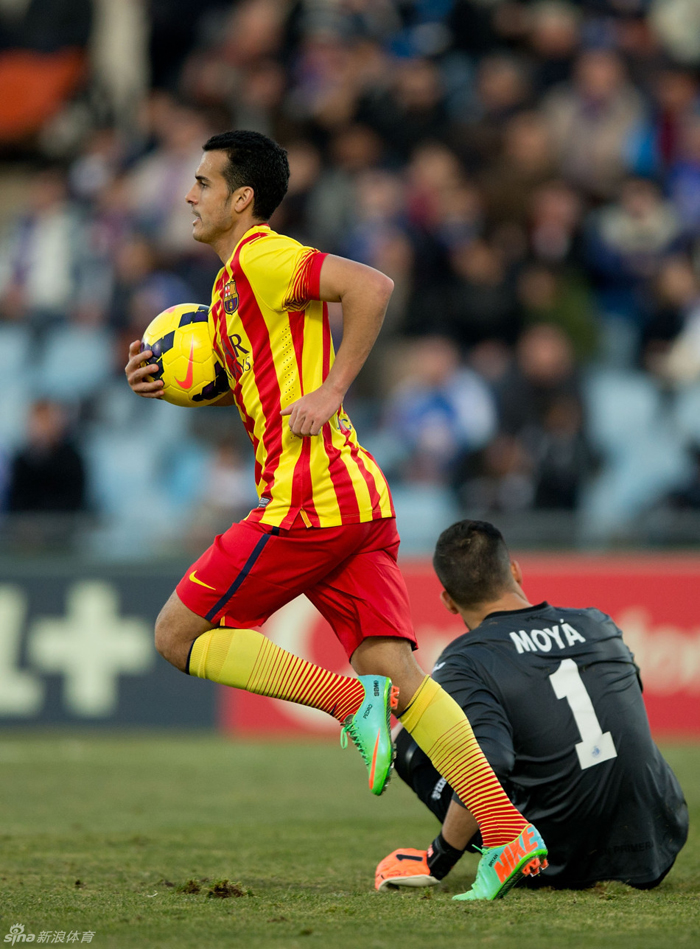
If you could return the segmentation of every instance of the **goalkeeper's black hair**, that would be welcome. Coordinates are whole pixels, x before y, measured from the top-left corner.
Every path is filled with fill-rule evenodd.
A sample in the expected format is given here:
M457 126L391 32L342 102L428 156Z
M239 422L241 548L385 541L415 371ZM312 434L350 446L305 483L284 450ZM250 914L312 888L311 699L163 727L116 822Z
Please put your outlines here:
M443 531L437 542L433 560L434 569L443 587L457 605L466 609L496 600L513 586L509 552L502 535L498 529L488 522L476 520L462 520Z
M226 152L229 161L223 171L230 193L243 186L250 186L254 192L253 212L256 219L267 222L279 205L287 192L290 171L286 150L263 134L248 130L234 130L212 135L203 146L204 151L220 150Z

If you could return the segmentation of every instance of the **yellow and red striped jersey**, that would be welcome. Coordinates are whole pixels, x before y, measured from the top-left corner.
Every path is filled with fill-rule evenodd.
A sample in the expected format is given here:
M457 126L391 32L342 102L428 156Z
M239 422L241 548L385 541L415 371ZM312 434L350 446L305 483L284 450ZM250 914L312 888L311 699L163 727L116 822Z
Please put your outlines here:
M370 453L360 446L353 427L342 406L317 436L295 437L280 411L301 396L318 388L328 375L334 356L327 305L319 300L320 269L326 255L271 230L266 224L248 230L218 275L213 290L210 314L215 351L225 366L238 410L254 447L256 484L260 502L246 519L287 529L299 515L308 527L327 527L395 516L387 480Z

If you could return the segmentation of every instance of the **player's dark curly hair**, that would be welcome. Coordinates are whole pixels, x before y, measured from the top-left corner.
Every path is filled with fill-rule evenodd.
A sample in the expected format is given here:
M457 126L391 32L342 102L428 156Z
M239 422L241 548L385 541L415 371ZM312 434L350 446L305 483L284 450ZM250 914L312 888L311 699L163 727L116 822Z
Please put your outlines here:
M263 134L248 130L235 130L213 135L203 146L204 151L222 150L226 152L229 160L223 172L231 193L240 187L249 186L254 190L253 214L258 220L267 221L279 205L287 192L290 171L286 150Z
M498 599L513 583L510 567L510 555L502 535L498 529L488 522L466 519L454 524L442 532L437 542L433 560L434 569L444 588L457 605L468 608Z

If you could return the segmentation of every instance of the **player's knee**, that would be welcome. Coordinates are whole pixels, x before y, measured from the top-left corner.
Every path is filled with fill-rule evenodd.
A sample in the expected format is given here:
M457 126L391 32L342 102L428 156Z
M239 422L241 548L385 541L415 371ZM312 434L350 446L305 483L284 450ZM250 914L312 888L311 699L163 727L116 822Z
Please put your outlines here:
M173 594L163 607L156 620L154 632L156 649L160 655L177 668L184 672L187 671L189 655L193 641L210 627L207 622L190 611L182 604L176 594Z

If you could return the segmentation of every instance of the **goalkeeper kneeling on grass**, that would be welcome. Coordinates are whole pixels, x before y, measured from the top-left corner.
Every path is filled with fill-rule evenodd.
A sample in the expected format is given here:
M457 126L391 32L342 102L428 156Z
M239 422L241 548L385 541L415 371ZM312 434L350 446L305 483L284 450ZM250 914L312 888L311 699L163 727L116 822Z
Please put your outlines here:
M447 609L463 618L468 631L450 643L436 662L432 675L467 713L478 742L515 806L539 829L549 846L549 866L527 884L580 889L601 880L616 880L644 890L658 885L670 870L688 835L688 810L678 781L652 740L643 701L638 667L612 619L595 608L573 609L530 603L523 592L521 568L510 557L501 533L487 522L464 520L445 530L438 540L433 564L443 587L442 600ZM466 849L478 850L481 843L476 822L407 731L398 726L396 771L443 824L440 833L427 850L398 849L381 861L376 871L376 889L434 885L446 876Z

